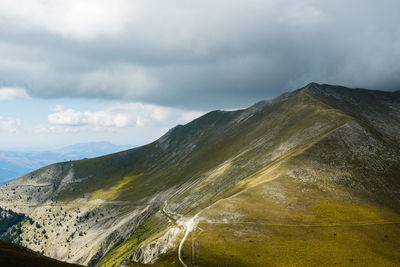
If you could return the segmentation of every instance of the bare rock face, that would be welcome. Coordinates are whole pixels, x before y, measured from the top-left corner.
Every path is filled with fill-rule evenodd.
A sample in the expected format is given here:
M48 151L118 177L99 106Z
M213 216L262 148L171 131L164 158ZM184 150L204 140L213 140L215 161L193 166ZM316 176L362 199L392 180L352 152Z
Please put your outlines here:
M173 128L159 140L142 147L97 158L54 164L26 175L0 188L0 206L24 213L34 220L33 224L26 222L21 224L21 244L31 249L60 260L87 265L114 266L138 263L153 264L161 260L166 264L213 266L223 263L229 266L263 266L267 263L284 262L288 265L310 266L327 261L328 265L345 264L351 259L362 266L373 258L381 265L400 265L400 259L394 247L400 246L398 226L400 207L400 94L349 88L312 83L303 88L283 95L273 100L263 101L245 110L211 112L185 125ZM328 246L336 261L324 258ZM371 248L384 252L376 254ZM360 236L357 240L350 236Z
M178 227L170 227L167 231L163 236L155 240L144 246L137 249L129 256L129 260L136 262L147 264L153 264L158 258L162 254L175 247L177 243L177 236L181 233L181 229Z

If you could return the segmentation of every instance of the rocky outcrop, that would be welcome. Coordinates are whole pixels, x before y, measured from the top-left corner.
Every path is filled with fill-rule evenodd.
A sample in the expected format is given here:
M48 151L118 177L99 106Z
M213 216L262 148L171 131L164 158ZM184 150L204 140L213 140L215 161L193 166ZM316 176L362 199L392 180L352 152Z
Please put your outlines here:
M177 240L177 236L182 232L182 229L178 227L170 227L167 231L163 236L153 241L146 245L141 247L136 250L129 256L129 260L140 263L148 264L152 264L158 259L159 255L165 253L172 248L176 247Z

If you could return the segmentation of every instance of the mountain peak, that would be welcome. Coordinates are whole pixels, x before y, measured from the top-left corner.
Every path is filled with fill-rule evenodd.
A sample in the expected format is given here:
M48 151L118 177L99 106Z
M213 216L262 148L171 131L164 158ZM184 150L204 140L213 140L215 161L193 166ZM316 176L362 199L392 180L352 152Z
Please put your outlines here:
M360 94L365 93L382 95L387 94L394 95L399 94L400 90L396 91L390 91L378 90L362 88L355 88L347 87L340 85L325 84L325 83L321 84L314 82L310 82L310 83L298 90L304 90L310 93L328 94L332 94L334 92L342 94L346 93L347 94L353 94L355 93Z
M315 82L311 82L307 84L304 88L309 88L317 86L320 86L321 84Z
M347 91L356 90L352 88L343 87L345 86L336 85L324 84L320 84L315 82L311 82L304 87L299 90L304 90L310 93L323 93L335 91Z

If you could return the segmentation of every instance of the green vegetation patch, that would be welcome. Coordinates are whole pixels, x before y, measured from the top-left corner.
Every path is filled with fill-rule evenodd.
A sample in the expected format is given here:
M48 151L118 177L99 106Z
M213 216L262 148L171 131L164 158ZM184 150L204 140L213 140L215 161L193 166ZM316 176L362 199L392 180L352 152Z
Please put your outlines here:
M315 217L316 222L331 224L344 224L348 223L357 224L382 223L400 222L400 216L395 212L385 208L379 207L375 207L364 205L347 202L331 201L325 200L318 202L312 206L312 212Z
M276 226L257 224L199 224L203 231L194 233L185 244L183 253L184 261L200 266L400 266L400 254L397 250L400 246L400 227L398 223L382 225L374 224L369 225L347 226Z
M122 177L122 180L118 181L116 185L113 186L108 189L100 189L91 194L89 200L98 199L100 198L109 201L116 199L121 194L124 189L125 186L132 182L136 179L143 175L144 174L138 174L140 175Z

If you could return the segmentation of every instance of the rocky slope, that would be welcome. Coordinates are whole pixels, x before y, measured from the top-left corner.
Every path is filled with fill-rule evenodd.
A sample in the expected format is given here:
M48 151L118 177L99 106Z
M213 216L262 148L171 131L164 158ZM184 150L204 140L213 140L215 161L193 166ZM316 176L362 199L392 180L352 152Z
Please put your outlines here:
M397 251L400 246L400 92L386 92L355 89L311 83L303 88L283 95L273 100L263 101L247 109L234 111L213 111L183 126L176 126L158 140L145 146L98 158L54 164L24 176L0 188L0 206L24 213L34 220L36 224L22 223L21 241L23 245L57 259L80 264L112 266L138 263L172 266L192 265L209 266L221 265L236 266L274 265L278 266L299 265L400 265L400 256Z

